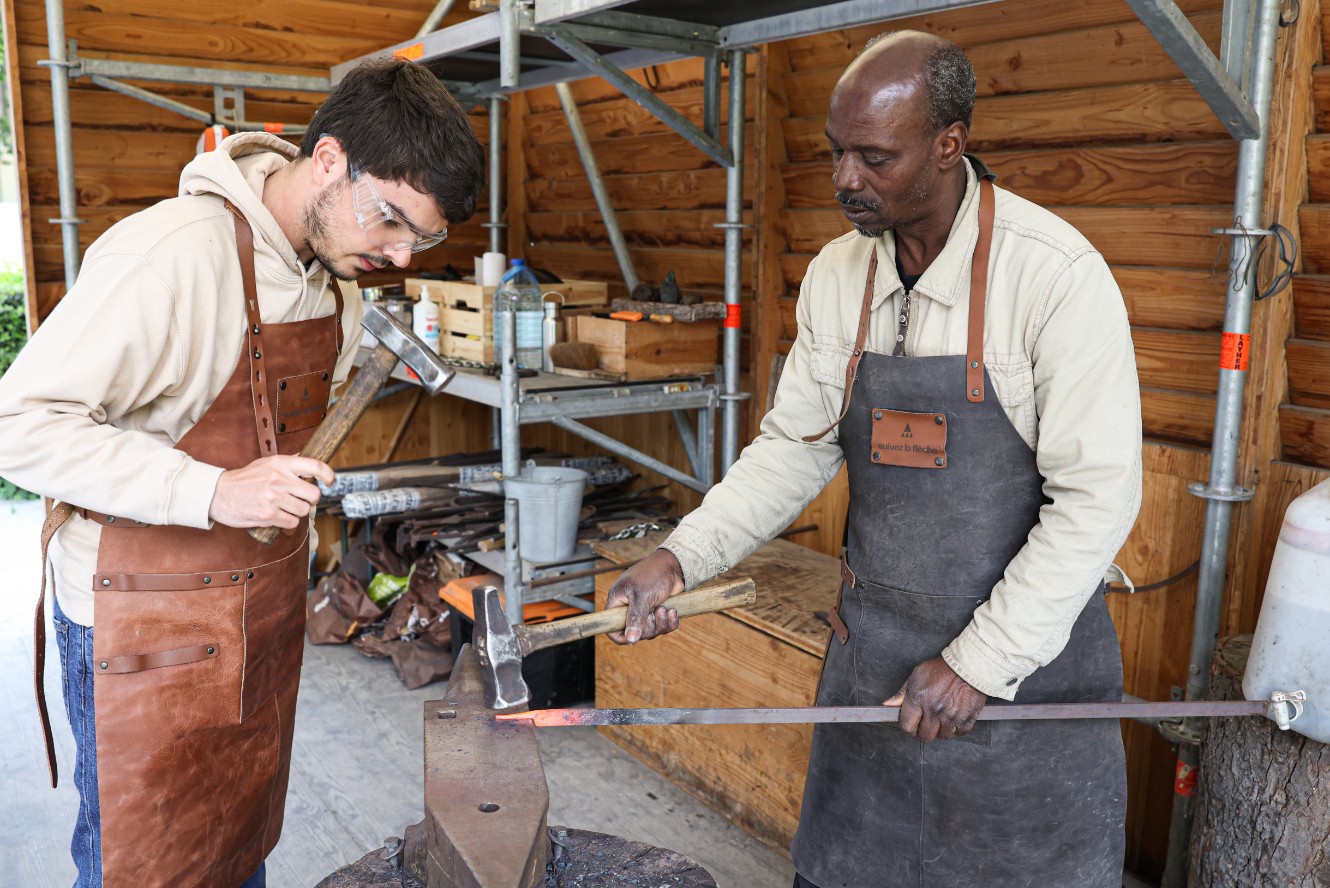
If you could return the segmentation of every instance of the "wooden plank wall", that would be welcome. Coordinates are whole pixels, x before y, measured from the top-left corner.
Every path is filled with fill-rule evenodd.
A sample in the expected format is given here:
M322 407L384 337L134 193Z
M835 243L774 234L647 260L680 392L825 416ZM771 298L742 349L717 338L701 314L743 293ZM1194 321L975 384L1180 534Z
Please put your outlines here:
M972 145L997 171L1003 185L1050 208L1079 227L1107 256L1128 303L1140 368L1147 435L1143 515L1119 559L1135 578L1146 583L1174 573L1196 557L1204 505L1185 486L1207 476L1225 262L1210 229L1228 224L1237 151L1220 124L1125 5L1113 0L1068 4L1005 0L972 8L774 44L750 58L746 219L754 224L743 256L745 389L755 393L749 428L765 407L771 358L789 351L799 281L812 254L847 228L832 199L822 128L829 93L842 69L870 36L889 27L913 27L941 34L965 47L980 76ZM1292 291L1258 306L1240 480L1258 491L1258 500L1237 511L1224 632L1251 629L1283 506L1330 469L1330 393L1323 367L1330 315L1328 189L1306 176L1330 168L1330 136L1301 139L1315 118L1330 120L1330 71L1321 67L1320 2L1304 0L1300 25L1281 32L1275 146L1269 163L1270 219L1301 231L1307 258ZM67 6L69 35L85 55L305 74L411 36L433 0L291 0L283 5L241 0L222 9L191 0L109 0L96 6ZM673 268L684 288L717 296L724 277L719 222L724 208L724 172L650 115L597 80L573 87L640 275L655 282ZM555 94L548 88L509 101L505 181L508 251L563 275L621 282ZM192 156L199 125L78 81L71 94L83 245L123 215L175 193L178 171ZM45 315L63 291L58 228L43 221L57 214L51 114L42 5L4 0L30 222L35 317ZM1129 692L1160 700L1184 681L1195 576L1167 589L1110 604L1122 637ZM1149 877L1162 867L1174 757L1162 740L1133 724L1126 729L1131 784L1130 867ZM487 448L490 418L484 408L441 397L418 409L394 455L405 458ZM412 397L399 395L377 404L336 459L339 466L380 461ZM701 121L701 64L681 61L634 74L696 123ZM675 465L686 464L668 416L590 422ZM446 246L421 256L419 268L468 267L486 243L483 205L475 221L455 228ZM847 500L841 479L798 522L817 521L820 532L800 539L829 554L838 552ZM304 123L319 97L254 90L248 96L250 116ZM1210 44L1218 44L1220 0L1179 0ZM593 449L561 431L525 429L523 442L584 453ZM160 84L152 87L202 108L212 107L208 90ZM682 510L697 504L694 493L669 485ZM487 140L485 109L476 109L476 131Z

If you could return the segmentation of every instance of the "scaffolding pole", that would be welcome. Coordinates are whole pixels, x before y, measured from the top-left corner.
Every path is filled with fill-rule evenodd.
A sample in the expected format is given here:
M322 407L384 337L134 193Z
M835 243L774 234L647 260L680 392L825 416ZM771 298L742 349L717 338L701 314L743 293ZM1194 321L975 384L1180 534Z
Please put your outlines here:
M52 95L52 107L59 192L60 218L48 220L61 225L66 290L72 288L78 275L80 258L79 226L82 222L77 217L78 205L72 149L72 136L69 99L69 70L71 65L67 55L63 0L46 0L49 60L41 62L50 72Z

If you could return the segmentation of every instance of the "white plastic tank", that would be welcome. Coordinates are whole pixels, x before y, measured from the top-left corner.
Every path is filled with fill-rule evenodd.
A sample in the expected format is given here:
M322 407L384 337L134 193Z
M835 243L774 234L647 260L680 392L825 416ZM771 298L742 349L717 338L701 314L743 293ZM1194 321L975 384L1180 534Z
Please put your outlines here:
M1330 743L1330 479L1297 497L1287 508L1274 555L1243 684L1244 694L1249 699L1268 699L1273 691L1306 691L1306 709L1290 728L1317 741Z

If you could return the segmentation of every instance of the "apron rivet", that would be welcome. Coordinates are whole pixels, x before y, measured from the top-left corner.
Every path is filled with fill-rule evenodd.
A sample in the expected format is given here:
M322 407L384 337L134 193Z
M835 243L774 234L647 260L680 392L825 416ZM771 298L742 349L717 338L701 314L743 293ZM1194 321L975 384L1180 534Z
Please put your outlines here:
M260 334L260 328L257 324L252 327L252 332L255 336Z
M106 661L102 661L99 665L99 667L103 670L105 670L109 668L108 664Z
M103 579L101 584L105 587L107 587L111 585L111 583L110 579Z
M278 423L278 429L279 433L284 433L286 430L286 423Z
M107 519L108 524L113 523L114 523L116 519L115 516L108 516Z
M279 390L285 390L287 385L285 380L280 380L278 384Z
M978 389L973 389L970 394L974 397L978 397L980 393Z
M326 418L327 414L328 413L325 412L321 413L321 419Z
M875 461L880 461L880 452L874 451L871 458Z
M945 417L942 415L937 415L935 418L935 423L938 425L942 425L945 421Z
M207 576L206 575L203 579L203 583L206 585L211 583L211 577Z
M248 579L252 579L254 577L254 573L251 571L247 573L247 577Z
M232 582L236 582L239 581L239 575L234 573L231 577Z
M211 655L215 654L216 649L212 646L209 646L206 650L209 655Z
M257 350L255 350L254 355L254 359L258 360L262 357L260 352Z
M330 375L326 372L322 374L322 379L323 381L327 381Z
M945 463L945 459L941 457L937 457L939 458L935 458L935 465L942 467Z
M874 420L881 420L883 415L881 411L874 411L873 416Z
M979 367L979 363L976 361L972 361L970 365L972 369L976 369Z

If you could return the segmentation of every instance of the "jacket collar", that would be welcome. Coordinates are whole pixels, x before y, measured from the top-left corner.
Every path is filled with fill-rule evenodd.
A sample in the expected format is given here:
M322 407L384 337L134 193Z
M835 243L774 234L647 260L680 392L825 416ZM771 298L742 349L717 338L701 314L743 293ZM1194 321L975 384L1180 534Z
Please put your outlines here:
M960 297L968 294L972 259L978 236L978 183L981 177L996 181L996 176L977 156L966 154L966 190L943 249L925 271L912 291L953 307ZM875 247L878 252L878 265L872 304L874 310L903 289L895 264L896 246L893 232L885 232L876 242Z

